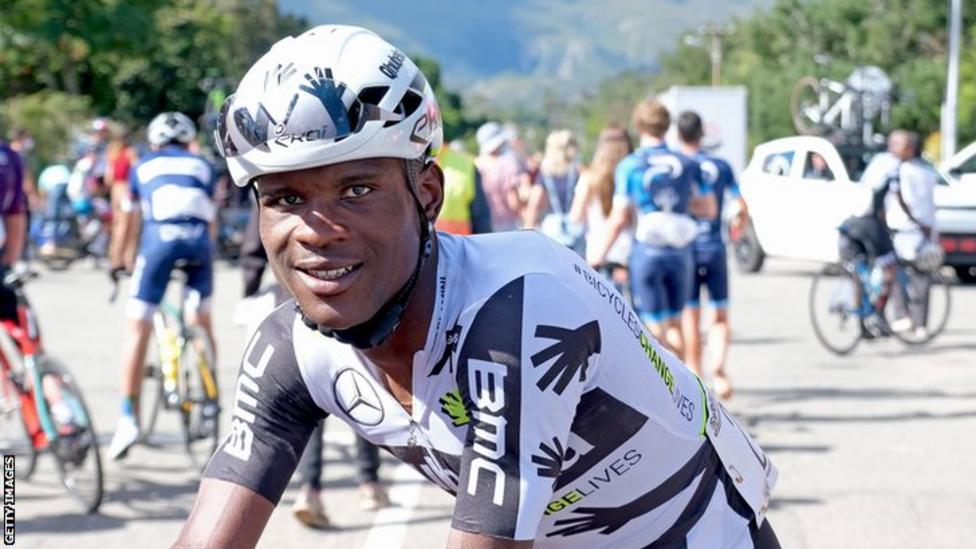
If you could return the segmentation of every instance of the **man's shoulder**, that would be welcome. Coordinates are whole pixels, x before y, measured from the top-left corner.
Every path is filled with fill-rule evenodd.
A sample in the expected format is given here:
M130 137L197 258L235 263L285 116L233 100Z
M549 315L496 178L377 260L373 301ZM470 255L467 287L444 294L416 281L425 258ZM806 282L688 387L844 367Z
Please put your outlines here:
M464 272L465 285L455 285L465 291L465 307L483 303L485 298L503 289L514 281L531 279L533 283L555 287L566 288L573 285L585 263L580 256L533 230L517 231L468 236L450 236L448 242L447 271Z

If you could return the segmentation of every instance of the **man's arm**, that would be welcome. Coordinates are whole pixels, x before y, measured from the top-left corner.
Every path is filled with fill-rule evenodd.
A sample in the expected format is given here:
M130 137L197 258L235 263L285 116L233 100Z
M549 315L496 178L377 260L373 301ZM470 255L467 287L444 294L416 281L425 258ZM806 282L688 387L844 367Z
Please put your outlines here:
M447 545L447 549L526 549L532 547L534 541L530 540L515 540L499 538L466 532L451 528Z
M293 345L295 313L291 302L280 306L261 323L244 353L231 420L231 433L217 449L204 472L198 499L176 545L186 547L234 547L255 545L273 508L280 499L297 465L306 444L315 427L327 414L315 403L300 371Z
M474 177L475 195L470 207L472 230L474 234L490 233L492 230L490 208L485 194L479 168L474 168Z
M591 266L597 267L603 264L610 249L623 230L632 223L632 213L633 207L629 204L623 204L615 200L615 202L608 221L607 231L603 240L597 247L589 257L588 261Z
M3 216L3 221L6 234L6 240L3 247L4 251L3 256L0 260L3 266L9 266L14 263L21 257L25 243L26 237L26 214L22 213L8 214Z
M204 478L201 483L199 493L190 515L183 527L174 546L179 548L202 547L255 547L275 506L272 502L250 489L230 482L212 478Z

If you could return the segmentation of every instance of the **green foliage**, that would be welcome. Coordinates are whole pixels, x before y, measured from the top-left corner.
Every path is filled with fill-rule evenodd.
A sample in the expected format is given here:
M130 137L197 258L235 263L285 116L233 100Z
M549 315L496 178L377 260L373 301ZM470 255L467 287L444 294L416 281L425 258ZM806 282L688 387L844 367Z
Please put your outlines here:
M4 127L11 129L20 128L29 128L36 143L34 154L40 166L59 160L65 160L71 145L74 130L91 117L88 98L54 91L42 91L36 93L18 96L5 102L0 114Z
M0 100L6 102L10 120L32 130L43 158L57 155L67 142L71 124L79 121L76 113L106 115L130 125L144 124L160 111L179 110L195 118L216 107L212 98L225 96L252 63L282 36L299 34L309 26L303 19L280 14L277 0L5 0L0 25ZM442 108L446 137L453 138L470 135L482 120L465 117L460 96L442 86L439 65L433 59L418 59L434 88Z
M445 142L457 139L469 138L484 120L478 117L469 116L464 110L461 96L456 92L445 88L442 82L440 65L435 59L419 55L410 55L411 59L415 62L426 77L436 95L441 112Z
M805 74L844 80L855 67L868 64L881 66L896 84L896 102L892 111L892 125L917 130L924 135L938 130L940 109L946 82L947 14L948 2L943 0L778 0L769 10L734 22L731 33L724 40L723 84L747 86L749 93L749 118L750 142L755 143L795 133L790 117L789 96L797 80ZM707 84L711 62L703 51L682 45L662 58L662 73L655 79L655 87L660 89L672 84ZM963 45L964 58L961 72L960 133L963 140L976 137L973 122L976 111L976 57L971 46L976 43L976 12L967 9L963 26L972 30ZM816 56L824 56L828 61L821 66L814 61Z
M48 90L89 98L93 112L129 122L144 122L162 110L179 110L196 117L205 110L207 93L214 83L232 86L246 68L280 36L305 29L304 21L279 14L275 0L6 0L0 20L0 80L5 84L0 91L3 99Z

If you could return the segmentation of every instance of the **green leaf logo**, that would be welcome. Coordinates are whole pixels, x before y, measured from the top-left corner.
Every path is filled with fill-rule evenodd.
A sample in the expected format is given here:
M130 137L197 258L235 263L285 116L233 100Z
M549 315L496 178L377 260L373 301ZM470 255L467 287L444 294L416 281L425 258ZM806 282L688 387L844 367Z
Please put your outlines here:
M459 390L455 389L442 396L439 400L441 404L441 410L451 418L455 427L459 427L467 424L471 421L467 410L464 406Z

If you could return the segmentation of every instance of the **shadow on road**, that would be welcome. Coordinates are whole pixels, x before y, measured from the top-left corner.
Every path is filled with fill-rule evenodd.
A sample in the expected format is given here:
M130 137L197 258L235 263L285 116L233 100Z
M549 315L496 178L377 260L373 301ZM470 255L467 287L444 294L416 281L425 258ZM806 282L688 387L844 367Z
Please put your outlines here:
M788 388L753 389L745 388L739 390L740 394L760 399L765 404L805 401L823 399L865 400L920 399L976 399L976 392L953 392L933 389L921 390L905 390L858 388L854 389L817 387L794 387Z
M769 504L769 510L775 510L787 507L801 505L820 505L825 503L823 499L808 497L779 497L773 496Z
M790 343L794 343L800 341L798 338L786 337L735 337L732 341L732 346L745 345L777 345Z

